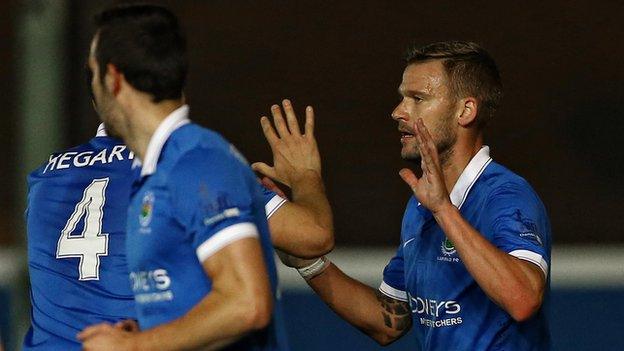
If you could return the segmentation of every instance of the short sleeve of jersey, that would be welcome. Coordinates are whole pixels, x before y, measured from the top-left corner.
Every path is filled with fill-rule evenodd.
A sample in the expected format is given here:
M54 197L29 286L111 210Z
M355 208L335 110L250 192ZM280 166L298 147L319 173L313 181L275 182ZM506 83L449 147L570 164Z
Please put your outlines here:
M540 267L547 278L550 261L550 230L544 207L527 185L517 184L506 184L493 191L489 198L486 209L490 223L490 230L492 230L492 241L495 246L513 256L533 263Z
M171 191L173 209L172 214L180 224L184 227L187 234L200 262L203 261L229 244L237 240L248 237L258 237L258 232L252 212L253 198L248 181L245 166L233 156L222 150L210 149L199 149L188 152L179 159L171 173L168 183Z
M276 193L270 190L263 186L262 185L264 204L265 202L265 211L268 220L287 200L283 198Z
M403 247L401 243L395 255L384 268L383 275L383 280L379 288L380 291L385 295L397 300L404 301L408 301L405 284L404 271L404 259L402 247Z

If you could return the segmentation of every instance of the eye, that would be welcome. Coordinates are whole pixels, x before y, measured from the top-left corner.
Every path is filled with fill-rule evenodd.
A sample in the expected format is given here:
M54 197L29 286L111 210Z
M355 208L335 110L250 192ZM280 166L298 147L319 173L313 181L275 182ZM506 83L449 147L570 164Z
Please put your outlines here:
M412 97L416 102L420 102L424 100L419 96L415 95L414 95Z

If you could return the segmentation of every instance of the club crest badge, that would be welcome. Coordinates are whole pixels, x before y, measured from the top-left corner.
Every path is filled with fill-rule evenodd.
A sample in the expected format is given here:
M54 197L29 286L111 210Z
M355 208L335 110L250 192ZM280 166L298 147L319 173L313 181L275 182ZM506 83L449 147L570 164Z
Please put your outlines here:
M139 216L139 221L142 227L145 227L149 225L152 219L154 202L155 198L153 192L147 192L143 198L142 202L141 209Z
M446 256L451 256L456 253L456 250L452 242L447 238L444 238L446 239L442 241L441 248L442 253Z

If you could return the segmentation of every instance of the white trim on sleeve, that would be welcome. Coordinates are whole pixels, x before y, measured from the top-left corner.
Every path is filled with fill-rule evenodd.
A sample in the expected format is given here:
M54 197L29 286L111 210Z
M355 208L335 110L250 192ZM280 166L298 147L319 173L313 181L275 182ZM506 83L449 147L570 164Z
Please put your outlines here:
M405 302L408 302L407 293L404 291L396 289L392 287L383 281L382 282L379 288L380 293L381 292L385 295L394 299Z
M545 278L549 277L548 276L548 264L541 255L532 251L526 250L516 250L509 252L509 255L516 257L516 258L530 262L536 265L544 272Z
M265 206L265 210L267 219L269 219L287 200L278 195L275 195Z
M238 223L227 227L219 231L202 243L196 250L196 254L200 262L202 262L226 246L238 240L249 237L258 237L259 235L255 224L248 222Z

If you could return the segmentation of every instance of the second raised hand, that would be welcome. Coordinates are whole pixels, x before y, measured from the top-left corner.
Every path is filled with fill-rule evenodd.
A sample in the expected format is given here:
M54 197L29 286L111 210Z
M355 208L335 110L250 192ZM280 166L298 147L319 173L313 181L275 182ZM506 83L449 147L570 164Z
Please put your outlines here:
M422 177L418 178L411 169L403 168L399 173L402 178L410 187L421 204L434 213L438 212L451 204L448 191L446 187L436 146L421 118L413 125L418 148L421 156Z
M294 183L312 173L320 178L321 172L321 165L320 156L314 135L314 113L312 107L308 106L305 111L306 117L304 134L302 134L291 102L286 99L282 101L282 106L286 119L284 119L280 106L274 104L271 109L275 130L266 115L261 118L261 123L264 134L271 148L273 155L273 167L261 162L251 164L254 170L268 177L291 187Z

